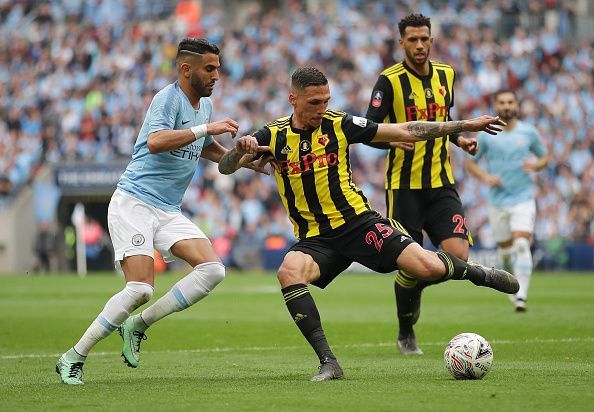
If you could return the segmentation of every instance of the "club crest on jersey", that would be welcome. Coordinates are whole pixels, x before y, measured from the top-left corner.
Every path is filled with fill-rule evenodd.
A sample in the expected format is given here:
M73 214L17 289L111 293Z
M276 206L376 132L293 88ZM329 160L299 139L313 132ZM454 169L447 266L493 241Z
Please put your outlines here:
M141 234L135 234L132 238L132 244L135 246L140 246L144 244L145 240L144 236Z
M311 144L310 142L306 140L303 140L299 142L300 151L305 152L307 152L311 150Z
M408 99L412 99L413 100L419 97L413 90L408 97Z
M287 145L281 149L281 154L287 154L292 153L292 150L290 146L288 145Z
M318 136L318 143L325 147L326 147L329 141L328 135L326 134Z
M426 88L424 91L425 97L429 99L433 98L433 90L430 88Z
M383 92L379 90L375 90L373 93L373 95L371 105L374 107L378 108L381 106L383 98Z
M441 86L438 89L438 91L444 98L446 93L446 88L443 86Z

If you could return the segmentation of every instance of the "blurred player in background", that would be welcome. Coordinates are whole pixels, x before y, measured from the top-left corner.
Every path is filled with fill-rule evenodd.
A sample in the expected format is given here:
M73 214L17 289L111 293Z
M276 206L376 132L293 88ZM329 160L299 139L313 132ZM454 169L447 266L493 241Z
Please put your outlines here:
M207 296L225 277L225 269L203 232L181 213L180 204L201 157L217 162L227 150L211 137L226 133L236 134L239 125L231 119L211 122L212 102L209 97L219 76L219 48L205 39L187 38L180 42L176 58L179 79L156 94L148 110L134 148L132 159L119 181L108 208L108 225L115 252L116 266L122 269L126 280L125 288L111 298L77 343L60 357L56 369L64 384L82 384L82 367L91 348L118 328L124 342L122 357L127 365L136 368L140 359L140 344L148 327L169 314L183 310ZM159 250L166 259L176 255L194 268L166 294L139 314L129 317L132 312L150 300L153 294L154 278L153 248Z
M468 158L465 163L468 171L490 187L489 194L490 211L489 219L504 267L513 272L521 285L518 294L509 296L517 311L522 312L527 309L526 302L533 265L531 250L536 214L535 189L531 173L542 169L548 164L549 156L538 132L534 126L518 120L519 105L515 91L503 90L496 93L494 97L494 110L507 124L502 132L495 138L480 132L477 137L479 148L475 156L475 160ZM488 161L486 170L481 169L477 163L482 157Z
M423 229L433 244L463 260L467 260L472 239L467 228L461 202L455 187L449 152L449 140L468 153L475 153L477 141L454 133L431 140L414 143L393 142L389 146L371 145L375 147L389 149L386 166L386 204L388 217L398 220L419 244L423 245ZM366 117L376 122L398 123L417 120L430 121L451 121L450 110L454 104L454 88L455 73L451 66L428 60L432 44L430 19L420 14L411 14L399 21L400 44L405 56L405 60L384 70L380 75L374 87ZM422 289L432 283L415 279L401 269L396 277L394 286L399 323L398 348L402 353L419 355L423 353L417 345L413 327L419 318Z
M398 222L382 217L372 209L364 194L353 184L348 145L355 143L402 141L411 142L430 139L456 132L484 130L494 134L500 121L497 117L484 116L473 120L443 123L427 122L415 122L400 124L378 124L367 119L328 109L330 93L327 77L313 66L296 69L292 76L289 100L294 109L292 115L275 120L250 136L243 136L238 142L219 162L219 172L231 174L243 163L252 159L257 148L268 150L276 163L275 176L281 198L299 240L286 255L278 271L278 277L287 309L301 332L317 354L320 362L319 373L312 377L312 382L343 378L343 372L325 337L318 310L308 288L309 283L323 289L355 261L381 273L388 273L400 268L416 278L431 280L463 279L507 293L516 293L518 285L514 277L506 272L467 263L446 251L436 253L428 251L412 240ZM251 141L249 151L242 150L244 140Z

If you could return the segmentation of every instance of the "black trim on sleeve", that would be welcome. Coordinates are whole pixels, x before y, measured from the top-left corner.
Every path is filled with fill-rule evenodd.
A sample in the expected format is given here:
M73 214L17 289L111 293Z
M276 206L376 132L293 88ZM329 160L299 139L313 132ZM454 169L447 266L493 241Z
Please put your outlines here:
M368 143L364 143L368 146L378 149L389 150L391 147L389 142L370 142Z
M260 146L269 146L271 141L271 132L269 128L268 127L264 127L251 134L257 139L259 147Z
M380 75L373 89L367 112L365 117L377 123L382 123L388 114L389 114L393 104L393 96L394 94L392 85L389 79L385 75ZM379 91L380 95L377 95Z
M341 121L341 127L349 144L356 143L369 143L377 135L378 124L371 120L360 117L356 120L354 116L346 114ZM359 122L364 122L364 124L359 124Z

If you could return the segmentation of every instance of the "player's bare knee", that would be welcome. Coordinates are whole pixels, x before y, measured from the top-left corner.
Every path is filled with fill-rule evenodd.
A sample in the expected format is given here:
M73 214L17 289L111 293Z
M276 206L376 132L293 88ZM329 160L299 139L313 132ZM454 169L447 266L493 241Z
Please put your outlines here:
M279 268L277 272L277 277L281 285L284 287L287 285L303 283L297 271L292 268L288 265L282 264Z
M306 276L308 263L307 259L311 260L311 264L313 263L313 259L309 255L294 253L296 252L289 252L285 257L277 273L277 277L282 287L294 284L309 283Z
M469 257L469 247L465 244L457 244L453 245L448 245L448 247L443 249L446 251L452 254L458 258L462 260L467 261Z
M459 253L453 253L455 256L464 261L468 261L469 257L469 250L467 249L463 249L465 250L459 251Z

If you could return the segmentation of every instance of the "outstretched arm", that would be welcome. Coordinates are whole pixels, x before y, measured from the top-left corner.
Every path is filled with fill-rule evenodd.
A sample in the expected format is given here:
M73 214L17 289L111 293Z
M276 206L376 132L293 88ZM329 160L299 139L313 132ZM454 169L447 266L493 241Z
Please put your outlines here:
M478 118L467 120L443 122L430 122L416 121L396 124L392 123L385 123L379 124L377 132L371 142L414 142L426 140L461 132L473 132L484 131L490 134L497 134L501 129L497 126L503 126L506 124L497 117L484 115Z
M259 146L256 138L252 136L248 135L238 139L234 148L228 151L220 158L218 168L220 173L225 174L231 174L240 168L244 166L254 170L262 172L265 162L255 165L251 163L255 158L259 152L264 152L269 150L269 146Z
M228 119L222 120L182 130L162 130L152 133L148 136L147 143L150 152L153 154L174 150L185 146L204 136L209 135L213 136L229 132L233 137L237 133L238 125L234 120Z

